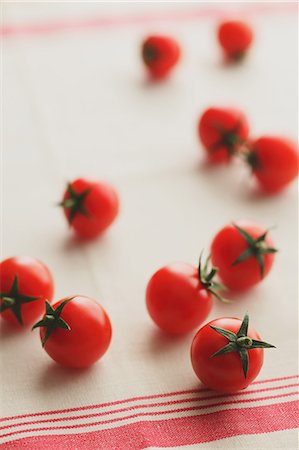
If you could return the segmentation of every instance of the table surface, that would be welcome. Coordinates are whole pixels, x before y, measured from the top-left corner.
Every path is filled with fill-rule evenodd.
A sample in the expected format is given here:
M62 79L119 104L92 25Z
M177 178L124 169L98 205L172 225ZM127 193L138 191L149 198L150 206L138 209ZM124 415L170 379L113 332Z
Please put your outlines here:
M200 113L210 105L233 105L247 112L254 137L263 133L285 135L297 140L298 105L297 72L297 23L296 4L180 4L154 3L140 4L66 3L5 3L2 7L2 94L3 129L2 140L2 258L22 254L36 256L48 265L56 281L55 299L80 293L97 299L109 313L114 331L111 347L103 359L88 370L72 372L55 365L41 348L37 332L22 331L17 333L1 323L1 413L3 417L1 443L6 448L115 448L132 449L186 446L192 448L296 448L296 432L293 428L298 366L297 351L297 185L293 185L281 195L269 198L255 195L246 170L236 162L229 167L212 169L205 166L196 133L196 124ZM214 232L227 223L245 217L266 227L275 225L272 234L279 251L272 272L262 284L228 305L215 301L209 320L219 316L242 317L247 310L253 326L278 349L265 352L265 362L257 384L237 396L223 396L203 391L191 368L188 351L194 333L178 339L169 338L158 331L150 320L145 309L144 294L148 279L157 268L172 261L195 263L202 248L207 251ZM118 219L104 236L93 242L79 244L71 235L55 202L60 199L66 181L82 175L111 181L120 193L121 211ZM156 84L147 82L139 56L139 45L143 37L152 32L172 33L181 43L184 52L181 64L169 80ZM214 35L215 26L220 18L236 14L251 20L256 33L256 43L244 64L234 67L224 66Z

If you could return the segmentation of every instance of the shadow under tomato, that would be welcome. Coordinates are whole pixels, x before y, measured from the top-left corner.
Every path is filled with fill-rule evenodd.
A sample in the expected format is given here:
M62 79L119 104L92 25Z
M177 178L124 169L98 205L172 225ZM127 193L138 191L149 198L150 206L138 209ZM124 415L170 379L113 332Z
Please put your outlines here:
M250 289L237 291L233 291L227 290L225 293L225 298L229 299L229 303L225 304L226 308L233 312L234 307L236 306L236 302L241 303L239 302L250 301L250 298L253 294L253 290L256 288L251 289L250 287Z
M9 340L17 337L22 338L24 334L25 333L30 332L30 326L28 327L23 327L19 326L16 324L12 324L6 321L1 318L0 321L0 338L3 343L5 340Z
M247 183L242 193L243 199L250 202L264 202L266 203L277 202L277 200L283 199L286 195L288 190L287 186L285 190L281 190L276 192L267 192L261 189L258 184L254 179L250 179Z
M246 177L238 166L238 162L234 161L230 162L226 162L219 164L212 164L203 154L194 165L192 171L198 178L199 186L201 191L206 190L217 198L219 198L229 202L240 199L240 195L243 196L244 188L246 191L245 181Z
M63 240L61 246L63 251L67 252L71 252L84 249L87 249L91 247L94 247L95 244L105 245L105 243L109 241L108 240L107 233L104 233L96 238L92 239L82 238L78 236L71 230L70 229L70 234L65 238Z
M149 351L156 354L161 353L167 352L174 348L181 346L188 347L192 339L194 333L191 332L186 334L177 335L173 334L169 334L157 328L154 328L148 340Z
M45 364L45 367L41 373L38 385L38 388L43 391L47 390L51 390L55 391L55 389L61 390L61 386L66 386L74 385L78 383L83 383L87 382L94 373L96 369L95 365L85 368L80 369L70 368L64 367L59 365L53 361L50 361L49 364Z

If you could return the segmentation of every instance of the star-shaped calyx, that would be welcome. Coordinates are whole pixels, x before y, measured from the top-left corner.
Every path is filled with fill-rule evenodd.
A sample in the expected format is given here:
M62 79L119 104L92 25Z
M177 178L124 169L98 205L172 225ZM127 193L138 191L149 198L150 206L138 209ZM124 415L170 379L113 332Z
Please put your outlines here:
M214 296L218 299L229 304L230 300L224 298L220 295L219 291L224 291L227 289L220 283L213 280L217 272L217 268L213 267L209 268L210 256L206 259L205 264L202 264L202 252L199 259L198 270L198 277L204 287Z
M245 160L251 168L252 170L252 172L262 169L262 166L260 161L254 148L251 148L250 144L248 144L244 149L243 155L245 159Z
M236 125L232 129L228 130L218 124L214 124L214 128L219 132L221 136L219 140L214 144L210 146L209 150L213 152L219 150L219 148L224 147L226 148L230 156L234 155L237 147L244 144L245 140L240 137L239 132L241 128L241 121L238 121Z
M143 45L142 52L143 59L147 65L148 64L149 64L157 59L158 55L156 48L153 47L153 46L146 43Z
M249 318L248 314L246 314L237 333L237 334L225 329L220 328L210 325L211 328L221 335L228 339L229 343L211 356L214 357L228 353L233 352L238 352L240 356L244 375L245 379L247 376L249 364L248 351L257 348L274 348L276 347L266 342L253 339L248 336L248 330Z
M88 188L83 191L79 193L75 192L75 191L70 183L68 183L67 188L68 198L59 203L59 207L60 206L68 210L69 210L68 219L69 224L71 224L77 214L81 214L87 217L90 215L84 204L85 199L92 189Z
M268 254L277 252L277 249L268 246L265 241L267 235L269 231L268 229L258 237L256 239L252 238L248 232L239 226L234 223L233 225L243 237L248 245L248 248L231 264L234 266L238 264L252 256L256 258L259 266L261 277L262 279L264 276L264 255L268 253Z
M43 327L46 329L44 337L42 341L43 348L48 339L55 330L55 329L60 328L70 330L70 327L60 316L65 305L75 297L72 297L64 300L55 310L47 300L45 303L46 309L46 313L44 317L39 321L33 325L32 330L39 327Z
M1 300L0 309L1 313L9 309L14 315L20 325L23 326L23 321L21 308L23 304L31 302L38 300L41 296L28 296L20 293L19 288L18 276L16 275L13 280L12 287L11 285L10 291L6 292L1 292L0 295Z

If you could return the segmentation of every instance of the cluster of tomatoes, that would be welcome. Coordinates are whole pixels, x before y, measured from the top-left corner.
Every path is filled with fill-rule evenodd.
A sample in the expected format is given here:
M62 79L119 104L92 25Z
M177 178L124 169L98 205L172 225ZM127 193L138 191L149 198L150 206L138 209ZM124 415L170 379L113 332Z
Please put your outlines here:
M235 156L241 157L250 168L260 190L266 193L275 193L282 190L298 176L298 154L296 144L287 138L267 135L251 139L248 121L243 112L236 109L213 107L203 112L198 122L198 132L199 138L207 154L208 161L213 164L227 163ZM180 46L173 38L162 36L152 36L145 40L142 49L143 60L151 77L155 79L161 79L167 77L177 64L180 58ZM219 26L217 38L226 58L229 62L236 62L244 58L253 41L253 33L249 25L240 21L226 21Z
M213 306L213 296L223 302L227 293L247 290L259 283L271 270L276 250L268 231L256 224L243 221L226 225L214 237L211 244L209 258L204 262L200 256L198 267L182 263L171 264L161 268L149 280L146 290L146 304L150 317L160 329L171 334L186 334L197 328L205 321ZM111 322L106 312L96 301L84 296L74 296L62 299L52 305L54 283L50 271L42 262L30 257L14 257L2 261L0 265L0 311L2 318L15 325L39 328L42 345L51 358L63 366L79 368L89 366L99 359L108 349L112 334ZM262 137L256 140L249 139L249 127L245 117L239 110L210 108L200 118L198 132L211 163L228 162L232 156L240 154L248 163L261 186L267 192L278 192L298 175L298 154L294 144L285 139L270 137ZM249 326L249 319L247 313L243 320L227 317L216 319L200 328L193 340L191 348L191 360L195 373L202 382L213 389L232 393L249 385L259 373L263 362L263 349L274 346L261 340L257 332ZM118 216L119 202L117 191L109 183L80 178L68 184L60 204L69 225L80 238L93 239L102 234ZM153 79L165 78L180 59L180 47L174 40L163 36L150 36L142 46L143 59ZM250 28L242 22L230 21L220 25L218 35L219 41L228 59L239 60L244 56L252 41L253 34Z

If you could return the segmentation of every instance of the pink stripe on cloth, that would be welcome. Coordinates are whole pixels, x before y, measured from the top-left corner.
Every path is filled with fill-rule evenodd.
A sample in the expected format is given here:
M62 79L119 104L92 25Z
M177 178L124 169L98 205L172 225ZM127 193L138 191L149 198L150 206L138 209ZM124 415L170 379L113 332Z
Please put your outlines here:
M53 450L67 450L72 449L89 450L93 448L106 450L111 449L141 450L151 446L164 447L176 447L182 445L186 445L203 443L239 435L259 434L294 428L298 427L298 401L294 401L250 408L221 411L203 415L161 420L136 422L128 425L123 425L116 428L77 434L71 434L36 436L32 436L5 443L0 446L8 450L34 449Z
M150 13L143 15L128 15L122 16L100 17L89 19L84 19L39 23L11 25L7 25L0 27L0 35L4 36L45 34L71 30L114 27L136 25L142 25L149 23L160 21L190 21L205 17L219 19L230 17L246 17L271 12L277 13L298 11L296 2L282 2L280 3L250 4L241 8L223 8L219 7L203 6L199 8L173 11Z
M232 395L235 397L260 393L289 388L298 386L298 382L297 384L292 384L254 390L250 390L229 395L225 394L219 394L203 397L181 398L181 399L163 402L144 404L137 404L124 408L108 410L109 411L103 411L81 415L50 418L30 421L26 422L17 422L12 424L1 426L0 430L22 426L34 425L44 423L53 423L67 420L68 421L85 419L102 416L131 411L131 410L153 408L180 404L183 403L188 403L201 401L207 403L202 405L202 408L208 408L211 404L206 402L207 401L231 397ZM214 407L219 405L242 402L244 400L233 400L235 401L220 402L212 405ZM254 397L246 400L247 402L252 401L256 401ZM283 394L283 396L288 395L292 395L295 393L293 392L289 394ZM272 396L268 398L274 399L277 396Z
M37 428L29 430L25 428L21 430L9 432L4 434L0 436L1 438L5 438L22 433L33 433L37 431L43 431L68 430L101 425L105 425L114 423L119 422L130 419L137 419L141 417L160 416L167 414L167 415L172 413L176 414L185 412L198 411L209 408L221 406L235 405L247 403L253 401L252 399L243 399L241 400L234 400L230 401L218 402L212 404L173 409L174 410L169 410L150 412L141 412L127 416L106 420L89 423L83 423L79 424L58 426L44 427ZM255 398L254 401L274 400L274 399L283 398L296 395L297 391L279 395L264 397Z
M138 401L147 400L170 397L171 396L183 395L200 393L210 391L206 388L200 388L198 389L171 392L167 393L163 393L145 396L133 397L116 401L84 406L80 407L69 408L57 410L52 410L33 413L19 415L0 418L0 422L9 420L26 418L39 416L52 415L87 410L112 406ZM257 385L267 383L271 383L293 379L298 379L299 375L289 375L291 376L255 381L250 385Z

